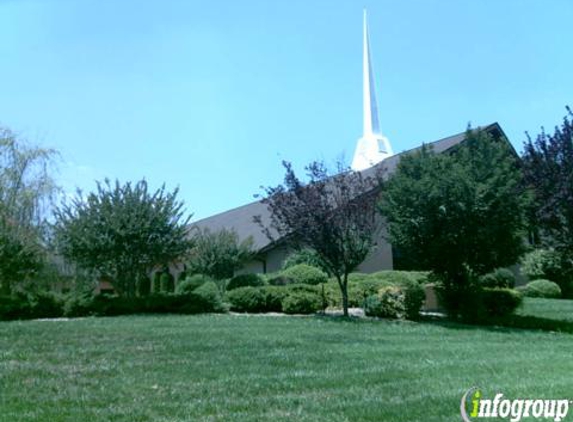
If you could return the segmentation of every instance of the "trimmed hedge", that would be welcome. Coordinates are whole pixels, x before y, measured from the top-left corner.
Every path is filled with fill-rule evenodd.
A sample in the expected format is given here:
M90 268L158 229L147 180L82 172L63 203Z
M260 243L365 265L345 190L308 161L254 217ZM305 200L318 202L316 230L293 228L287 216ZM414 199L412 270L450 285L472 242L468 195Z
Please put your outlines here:
M321 289L316 286L300 284L295 284L287 286L263 286L259 287L247 286L227 291L225 298L229 303L232 311L252 313L277 312L294 313L312 313L324 308L323 302L321 294Z
M519 287L518 290L525 296L529 297L550 298L560 298L562 295L561 289L558 284L548 280L541 279L539 280L535 280L530 282L524 286Z
M89 295L81 296L73 296L64 300L52 294L41 294L30 296L0 297L0 320L66 317L97 316L108 316L153 313L175 313L190 314L212 312L225 312L226 309L217 290L212 290L217 287L213 284L197 292L186 294L155 294L144 297L128 298L104 295L93 296Z
M232 290L243 287L249 287L247 286L253 287L262 286L266 284L262 276L258 274L243 274L232 277L226 286L226 290Z
M244 287L238 287L227 291L226 295L226 299L230 304L231 311L253 313L266 312L267 308L266 303L266 294L259 288L251 286L246 286Z
M283 299L282 308L283 312L287 314L311 314L321 310L322 308L322 301L320 295L314 292L299 290L293 290Z
M194 294L199 296L211 304L213 308L213 312L228 312L227 306L223 302L222 297L220 291L218 287L214 281L207 281L193 291Z
M39 293L31 295L0 296L0 320L26 319L39 318L54 318L63 316L63 300L59 297L53 294L47 293Z
M513 289L503 288L484 288L481 292L484 310L486 313L487 317L505 317L511 315L521 304L523 300L521 293Z
M328 282L328 277L326 273L319 269L315 267L305 264L298 264L288 268L284 270L280 273L281 276L286 278L292 280L293 283L301 284L316 285Z

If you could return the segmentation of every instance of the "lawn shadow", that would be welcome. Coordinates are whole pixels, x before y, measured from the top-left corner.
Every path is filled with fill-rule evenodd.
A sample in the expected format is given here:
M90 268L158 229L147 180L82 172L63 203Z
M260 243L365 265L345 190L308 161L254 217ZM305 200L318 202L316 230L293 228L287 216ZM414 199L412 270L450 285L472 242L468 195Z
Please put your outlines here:
M443 318L439 319L434 317L424 317L419 321L441 326L450 329L465 330L477 330L477 329L500 332L515 332L520 330L541 331L566 333L573 334L573 322L562 320L556 320L542 317L518 315L513 315L503 318L493 318L477 323L470 323L451 320Z

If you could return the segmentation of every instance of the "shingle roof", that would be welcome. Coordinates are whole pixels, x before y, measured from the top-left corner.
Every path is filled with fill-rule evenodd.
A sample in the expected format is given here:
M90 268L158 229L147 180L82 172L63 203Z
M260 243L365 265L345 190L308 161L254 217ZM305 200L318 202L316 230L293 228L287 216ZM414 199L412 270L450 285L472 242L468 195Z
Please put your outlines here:
M199 220L191 224L191 227L203 228L207 228L212 231L217 231L223 229L234 230L241 241L251 236L253 240L253 249L259 251L269 246L272 242L262 230L258 223L254 222L254 216L260 216L262 223L269 227L270 223L270 213L266 206L259 201L256 201L251 203ZM435 141L427 144L432 146L435 152L440 153L445 151L459 144L465 140L465 131L458 134ZM376 165L376 169L382 168L385 174L391 174L395 171L401 157L405 154L411 153L421 148L421 146L389 157ZM492 133L496 136L503 135L503 131L497 122L480 128ZM363 174L368 175L375 168L363 170ZM277 233L270 233L274 235Z

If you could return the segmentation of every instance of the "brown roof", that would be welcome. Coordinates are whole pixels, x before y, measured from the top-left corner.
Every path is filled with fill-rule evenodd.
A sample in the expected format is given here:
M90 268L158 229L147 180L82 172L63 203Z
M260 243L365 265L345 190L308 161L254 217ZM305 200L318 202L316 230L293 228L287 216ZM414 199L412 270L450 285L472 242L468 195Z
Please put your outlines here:
M253 249L259 251L269 246L272 242L261 229L258 223L254 222L254 217L260 215L262 223L269 227L270 223L270 214L266 206L259 201L257 201L205 218L191 224L191 227L206 228L212 231L217 231L224 228L230 230L234 230L241 241L251 236L253 240ZM458 134L435 141L427 144L432 146L435 152L440 153L445 151L459 144L465 140L465 131ZM391 174L395 171L401 156L416 151L422 146L405 151L387 158L376 165L375 168L378 169L382 166L382 171L386 174ZM498 123L494 123L480 128L482 128L496 136L502 136L503 132ZM373 169L367 169L363 171L366 175L374 170Z

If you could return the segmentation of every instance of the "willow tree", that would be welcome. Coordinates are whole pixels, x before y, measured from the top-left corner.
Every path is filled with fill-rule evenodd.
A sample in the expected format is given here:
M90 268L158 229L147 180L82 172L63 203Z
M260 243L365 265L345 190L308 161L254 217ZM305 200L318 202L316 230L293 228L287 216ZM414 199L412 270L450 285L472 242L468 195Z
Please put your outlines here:
M10 294L15 284L21 282L39 270L43 262L46 221L57 188L50 174L56 152L51 149L46 149L28 145L25 141L8 129L0 127L0 275L1 293Z

